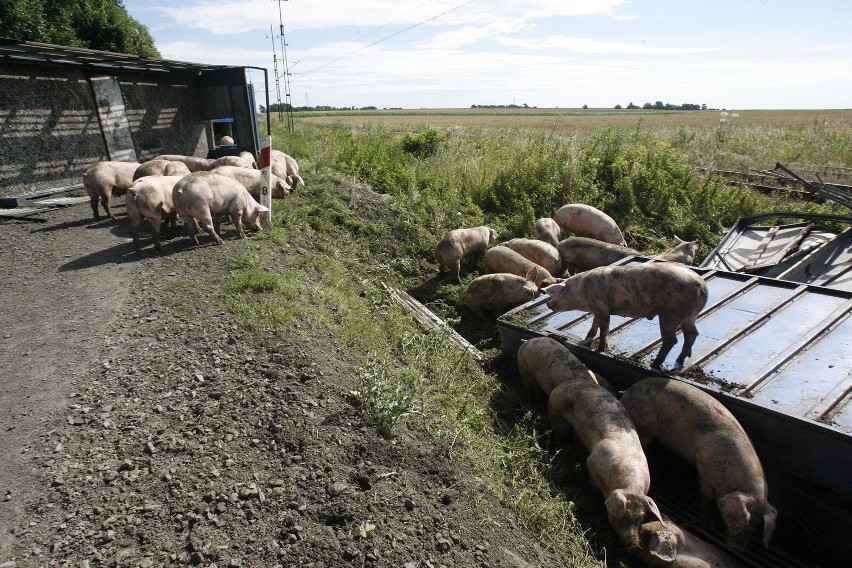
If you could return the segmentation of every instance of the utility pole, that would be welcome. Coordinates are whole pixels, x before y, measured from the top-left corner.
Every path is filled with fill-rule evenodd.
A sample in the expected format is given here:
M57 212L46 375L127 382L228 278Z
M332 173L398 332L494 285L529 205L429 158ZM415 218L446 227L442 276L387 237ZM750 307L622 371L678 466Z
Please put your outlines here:
M281 100L281 96L279 78L277 58L275 42L275 38L272 25L270 25L270 37L272 41L273 53L275 84L279 117L279 121L283 121L283 106ZM269 108L266 112L270 112Z
M287 44L285 38L281 5L281 1L289 1L287 0L277 0L279 11L279 37L282 56L282 61L284 66L284 70L282 74L284 78L285 98L285 109L287 120L287 126L288 132L293 132L294 128L293 111L290 89L289 80L290 75L287 57L286 48ZM277 84L279 76L276 70L276 84Z

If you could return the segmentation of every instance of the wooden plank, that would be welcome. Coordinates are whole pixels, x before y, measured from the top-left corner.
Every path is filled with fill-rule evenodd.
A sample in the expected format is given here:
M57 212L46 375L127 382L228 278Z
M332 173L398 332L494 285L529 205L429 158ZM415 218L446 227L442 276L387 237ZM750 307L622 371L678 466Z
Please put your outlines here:
M381 285L389 294L391 298L409 312L414 314L415 319L423 326L433 331L438 331L447 333L449 339L460 346L464 350L468 352L478 361L482 361L484 358L481 352L448 325L444 321L415 299L403 291L389 286L382 282Z

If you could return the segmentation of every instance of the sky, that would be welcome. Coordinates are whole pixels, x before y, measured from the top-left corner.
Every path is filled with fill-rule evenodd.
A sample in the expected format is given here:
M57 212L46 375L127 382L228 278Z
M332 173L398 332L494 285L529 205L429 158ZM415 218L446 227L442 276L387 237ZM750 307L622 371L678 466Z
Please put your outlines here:
M654 0L207 0L123 0L130 15L147 26L164 59L214 64L267 68L270 103L289 101L295 106L406 108L468 108L472 105L525 105L541 108L610 108L644 103L703 104L716 109L852 109L852 3L848 0L716 0L709 2ZM262 70L249 74L262 105L266 95Z

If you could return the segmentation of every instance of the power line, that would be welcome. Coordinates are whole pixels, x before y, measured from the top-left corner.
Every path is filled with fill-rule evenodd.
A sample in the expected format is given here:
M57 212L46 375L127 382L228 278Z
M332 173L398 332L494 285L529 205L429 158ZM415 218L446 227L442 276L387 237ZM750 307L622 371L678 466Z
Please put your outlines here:
M378 27L363 35L359 40L362 40L372 35L396 22L406 16L433 2L435 0L427 0L427 1L408 11L398 16L392 20ZM344 45L323 54L303 61L307 62L324 59L346 48ZM294 68L298 62L293 65ZM300 63L303 60L299 60Z
M447 14L453 12L477 1L478 0L469 0L457 6L456 6L436 15L419 22L399 31L375 41L367 45L361 47L331 61L299 75L302 77L328 66L354 54L413 29Z

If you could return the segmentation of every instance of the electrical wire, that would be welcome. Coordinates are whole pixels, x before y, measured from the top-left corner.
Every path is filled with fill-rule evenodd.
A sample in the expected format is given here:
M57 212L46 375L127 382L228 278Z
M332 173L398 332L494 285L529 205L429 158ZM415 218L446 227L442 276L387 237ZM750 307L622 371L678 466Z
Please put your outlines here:
M468 1L447 10L443 12L412 25L399 31L356 49L333 60L312 69L304 73L298 74L302 77L319 70L330 65L375 45L418 27L424 24L476 2L478 0L468 0Z

